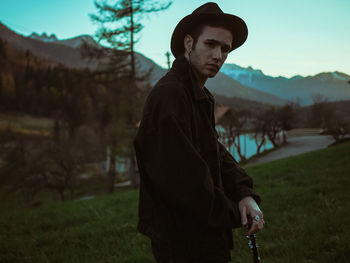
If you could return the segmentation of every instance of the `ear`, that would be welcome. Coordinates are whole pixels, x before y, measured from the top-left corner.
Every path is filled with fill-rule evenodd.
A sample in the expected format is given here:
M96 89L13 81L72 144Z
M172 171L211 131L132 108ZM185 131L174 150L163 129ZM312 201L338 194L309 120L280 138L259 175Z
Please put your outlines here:
M193 39L189 34L185 34L187 35L184 38L184 42L185 52L188 54L192 49L193 43Z

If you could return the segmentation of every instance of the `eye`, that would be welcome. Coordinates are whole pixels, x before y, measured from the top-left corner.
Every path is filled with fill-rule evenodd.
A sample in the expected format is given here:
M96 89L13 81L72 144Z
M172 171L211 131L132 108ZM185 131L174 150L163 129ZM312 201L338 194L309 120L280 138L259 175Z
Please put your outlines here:
M207 42L206 45L211 48L213 48L217 45L215 43L211 42Z

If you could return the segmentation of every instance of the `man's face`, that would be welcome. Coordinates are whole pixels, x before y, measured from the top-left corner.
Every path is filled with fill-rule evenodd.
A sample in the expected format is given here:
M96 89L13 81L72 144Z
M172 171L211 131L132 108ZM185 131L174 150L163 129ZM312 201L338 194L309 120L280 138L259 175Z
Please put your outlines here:
M198 73L204 77L208 78L214 77L218 72L225 61L230 50L231 50L232 40L232 35L230 31L224 28L218 27L205 26L201 35L199 36L196 44L190 55L190 61Z

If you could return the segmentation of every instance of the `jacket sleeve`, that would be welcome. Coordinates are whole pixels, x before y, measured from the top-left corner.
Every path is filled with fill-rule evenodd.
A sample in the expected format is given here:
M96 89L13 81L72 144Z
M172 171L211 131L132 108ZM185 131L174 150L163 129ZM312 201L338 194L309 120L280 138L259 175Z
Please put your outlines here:
M159 114L162 116L156 119L154 115L142 119L138 134L135 139L134 143L136 150L141 176L146 176L151 183L155 195L163 200L165 204L178 213L184 216L189 217L198 222L208 227L236 227L241 226L239 210L236 204L231 201L225 194L223 190L215 186L212 180L209 169L207 165L193 145L191 139L191 129L189 124L183 119L181 120L173 114Z
M251 177L247 175L244 169L240 167L231 154L227 151L225 147L222 143L218 142L220 147L221 167L221 173L225 191L226 194L229 198L237 203L245 197L249 196L253 197L257 204L260 204L261 200L259 196L253 191L253 181Z

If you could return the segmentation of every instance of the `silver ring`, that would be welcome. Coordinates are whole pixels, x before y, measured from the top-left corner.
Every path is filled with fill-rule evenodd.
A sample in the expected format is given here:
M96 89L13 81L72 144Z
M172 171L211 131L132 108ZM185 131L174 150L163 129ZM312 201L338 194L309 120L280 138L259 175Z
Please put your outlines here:
M255 215L253 219L254 221L259 222L260 221L260 217L257 215Z

